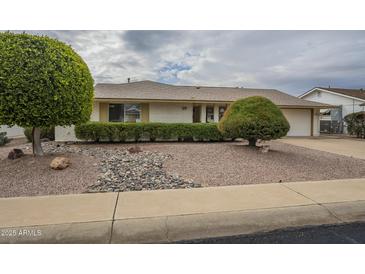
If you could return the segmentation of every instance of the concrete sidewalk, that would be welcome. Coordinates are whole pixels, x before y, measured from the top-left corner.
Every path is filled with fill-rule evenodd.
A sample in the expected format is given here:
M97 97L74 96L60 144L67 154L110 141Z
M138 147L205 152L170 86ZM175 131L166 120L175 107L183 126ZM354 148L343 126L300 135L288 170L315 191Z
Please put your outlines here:
M343 180L236 186L192 189L112 193L88 194L21 198L0 198L0 243L162 243L193 239L255 233L269 231L282 228L361 221L365 221L365 178Z

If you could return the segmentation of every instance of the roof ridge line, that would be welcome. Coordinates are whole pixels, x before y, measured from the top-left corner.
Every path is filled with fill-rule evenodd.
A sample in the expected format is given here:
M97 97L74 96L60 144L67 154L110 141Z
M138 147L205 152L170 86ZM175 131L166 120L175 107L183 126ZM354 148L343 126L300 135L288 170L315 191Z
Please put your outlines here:
M149 82L157 84L175 87L180 88L178 87L201 88L215 88L219 89L220 88L229 89L233 89L252 90L266 90L282 92L281 90L270 88L259 88L245 87L225 86L219 86L199 85L182 85L163 83L159 82L150 80L142 80L140 81L136 81L128 83L98 83L95 85L126 85L140 83L145 82Z

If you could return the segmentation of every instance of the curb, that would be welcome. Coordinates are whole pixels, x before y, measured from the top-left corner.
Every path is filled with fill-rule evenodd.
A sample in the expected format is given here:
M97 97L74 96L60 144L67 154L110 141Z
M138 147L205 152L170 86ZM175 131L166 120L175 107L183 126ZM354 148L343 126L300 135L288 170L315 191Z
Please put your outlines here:
M268 232L279 229L290 228L295 228L318 225L342 224L352 222L365 221L365 201L357 202L324 205L332 210L330 211L321 205L310 205L258 210L226 212L161 217L119 220L115 220L111 243L171 243L186 240L221 237L225 236L244 235Z
M118 244L145 243L172 243L185 240L252 234L274 231L278 229L295 228L317 225L341 224L365 221L365 201L335 203L319 205L310 205L269 209L212 213L172 216L144 218L134 218L121 220L47 225L37 226L0 228L0 230L18 233L8 237L0 237L0 243L78 243L83 244L88 243L101 244L114 243ZM29 237L31 232L35 236ZM41 235L36 235L39 230Z

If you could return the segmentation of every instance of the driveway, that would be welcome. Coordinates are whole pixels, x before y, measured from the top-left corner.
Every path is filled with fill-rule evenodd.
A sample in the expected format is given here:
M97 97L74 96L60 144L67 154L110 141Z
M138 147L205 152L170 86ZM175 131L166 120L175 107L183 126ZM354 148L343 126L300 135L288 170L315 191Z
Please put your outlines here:
M334 137L320 136L322 137L292 138L286 138L278 140L283 143L289 144L316 150L352 157L360 159L365 159L365 140L345 137Z

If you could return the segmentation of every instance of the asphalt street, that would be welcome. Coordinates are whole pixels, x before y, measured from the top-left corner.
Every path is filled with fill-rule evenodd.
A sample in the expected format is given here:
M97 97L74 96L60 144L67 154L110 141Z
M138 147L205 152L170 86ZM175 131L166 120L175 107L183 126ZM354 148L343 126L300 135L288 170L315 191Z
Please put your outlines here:
M365 223L349 223L351 224L339 225L334 225L316 226L294 229L277 230L270 232L257 234L233 236L205 239L199 239L179 242L179 243L206 244L365 244Z

